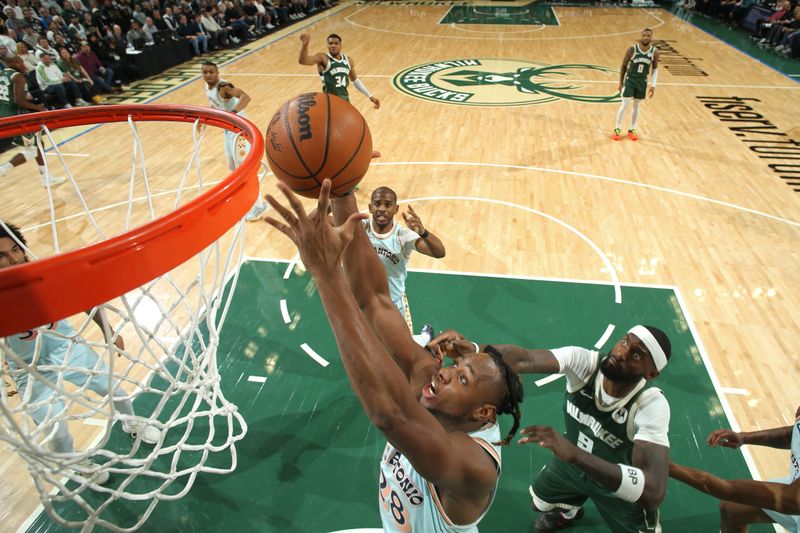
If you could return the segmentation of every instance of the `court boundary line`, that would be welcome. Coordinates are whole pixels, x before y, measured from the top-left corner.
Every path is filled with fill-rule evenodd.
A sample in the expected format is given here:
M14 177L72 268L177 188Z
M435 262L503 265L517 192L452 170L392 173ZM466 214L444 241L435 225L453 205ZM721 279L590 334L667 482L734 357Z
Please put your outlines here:
M800 90L799 86L767 85L752 85L718 84L684 83L676 82L662 82L660 86L687 87L712 88L749 89L769 89ZM229 78L234 77L306 77L319 78L314 74L280 73L249 73L229 73L225 76ZM575 78L569 78L570 81L583 83L610 84L618 85L618 80L594 80ZM359 74L359 78L393 79L397 74ZM493 58L492 59L505 60L508 58Z
M375 6L367 5L344 18L344 21L352 26L362 29L404 36L423 38L458 39L463 40L481 40L496 39L496 36L488 37L472 37L460 35L438 35L403 32L368 26L364 26L349 19L369 8ZM641 27L630 31L603 34L573 36L551 37L516 38L504 36L503 40L520 41L539 41L585 39L610 37L633 34L637 34L641 32ZM644 25L653 28L659 28L667 23L648 8L641 10L649 16L656 19L658 23L654 25ZM380 7L408 7L406 6L388 6L384 5ZM563 27L560 23L558 27ZM496 35L497 32L492 32Z

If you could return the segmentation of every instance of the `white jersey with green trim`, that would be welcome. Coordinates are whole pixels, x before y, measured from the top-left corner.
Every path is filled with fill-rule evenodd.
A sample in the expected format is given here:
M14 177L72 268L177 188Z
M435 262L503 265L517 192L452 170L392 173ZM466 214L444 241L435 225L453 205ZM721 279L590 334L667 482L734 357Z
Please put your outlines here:
M372 245L379 257L387 272L390 296L395 306L404 308L403 299L405 292L405 283L407 276L407 265L412 253L416 248L416 242L420 237L417 233L394 221L392 229L386 233L382 234L375 233L372 227L371 219L364 221L367 234Z
M387 442L380 465L379 496L379 507L384 532L393 533L478 533L477 525L491 506L496 488L485 510L475 522L465 525L455 525L447 516L439 499L436 487L421 476L404 456ZM498 473L498 482L501 468L501 448L493 444L501 439L498 424L488 424L479 430L469 434L496 462Z

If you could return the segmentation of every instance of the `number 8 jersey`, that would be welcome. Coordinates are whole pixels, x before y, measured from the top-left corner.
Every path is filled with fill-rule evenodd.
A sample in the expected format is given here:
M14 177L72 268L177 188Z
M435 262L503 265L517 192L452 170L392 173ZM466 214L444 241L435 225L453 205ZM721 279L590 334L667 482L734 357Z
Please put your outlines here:
M491 506L494 496L494 492L485 510L475 522L467 525L455 525L447 516L439 500L437 488L421 476L404 456L387 442L380 465L379 496L379 504L383 530L390 533L472 533L478 531L477 525ZM501 440L499 425L489 424L477 431L468 434L496 461L498 473L498 482L501 466L500 447L492 444Z

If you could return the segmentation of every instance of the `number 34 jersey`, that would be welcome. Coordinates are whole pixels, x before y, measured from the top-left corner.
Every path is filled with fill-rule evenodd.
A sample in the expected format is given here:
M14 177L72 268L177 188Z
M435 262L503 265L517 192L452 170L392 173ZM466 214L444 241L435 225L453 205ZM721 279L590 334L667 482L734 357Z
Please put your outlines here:
M390 533L478 533L477 525L491 506L491 500L482 514L474 523L465 525L455 525L447 516L441 504L436 487L421 476L403 454L387 443L380 465L379 504L383 530ZM469 434L496 462L499 477L501 464L500 447L492 444L501 440L498 424L489 424L477 431Z

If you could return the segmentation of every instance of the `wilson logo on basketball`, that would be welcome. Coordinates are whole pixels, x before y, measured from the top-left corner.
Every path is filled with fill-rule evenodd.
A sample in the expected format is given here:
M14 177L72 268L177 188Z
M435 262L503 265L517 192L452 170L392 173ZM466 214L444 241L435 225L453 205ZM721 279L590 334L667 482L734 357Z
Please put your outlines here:
M482 58L448 60L428 63L407 68L394 76L393 83L398 90L416 98L451 104L479 106L518 106L547 103L562 99L593 103L611 103L620 101L617 93L618 71L609 67L587 64L558 64L554 65L520 60Z
M310 123L310 117L308 113L308 109L316 105L315 97L313 93L308 94L303 94L298 97L297 115L299 139L301 141L307 140L312 138L312 133Z

